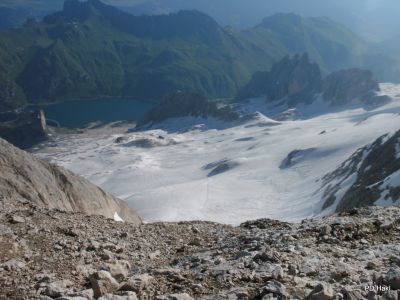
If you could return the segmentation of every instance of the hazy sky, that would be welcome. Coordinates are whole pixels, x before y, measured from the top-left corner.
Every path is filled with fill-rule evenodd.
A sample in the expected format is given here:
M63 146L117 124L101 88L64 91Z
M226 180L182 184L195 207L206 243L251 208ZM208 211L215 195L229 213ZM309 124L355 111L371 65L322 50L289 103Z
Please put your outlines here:
M261 22L262 19L278 12L292 12L307 16L327 16L344 24L365 37L376 40L389 38L400 34L400 0L100 0L109 4L119 6L132 13L137 14L162 13L175 12L182 9L197 9L210 15L223 25L232 25L238 28L251 27ZM63 0L0 0L0 6L31 6L34 12L38 10L48 13L61 9Z

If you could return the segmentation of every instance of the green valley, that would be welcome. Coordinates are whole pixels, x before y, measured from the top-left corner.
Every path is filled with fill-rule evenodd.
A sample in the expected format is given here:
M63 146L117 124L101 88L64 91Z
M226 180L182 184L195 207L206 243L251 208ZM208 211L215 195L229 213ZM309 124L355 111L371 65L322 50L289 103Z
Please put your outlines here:
M304 18L291 14L279 14L266 19L260 25L245 31L239 31L221 26L209 16L197 11L182 11L176 14L152 16L134 16L96 0L85 2L67 0L62 11L46 17L42 22L31 21L19 29L0 33L0 111L8 110L27 104L45 103L76 99L86 99L102 96L121 96L139 99L158 99L166 93L176 90L185 90L199 92L211 98L233 98L239 89L248 82L254 72L268 70L272 64L288 54L308 52L313 60L317 61L326 72L352 66L364 67L371 62L370 58L374 54L365 42L343 26L326 18Z

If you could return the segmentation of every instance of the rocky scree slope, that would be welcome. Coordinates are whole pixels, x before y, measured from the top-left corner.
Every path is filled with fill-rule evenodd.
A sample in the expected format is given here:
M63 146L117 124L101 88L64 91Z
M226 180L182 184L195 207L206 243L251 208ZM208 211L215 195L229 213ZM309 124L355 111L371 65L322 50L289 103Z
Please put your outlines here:
M127 223L119 223L101 216L85 216L81 214L41 208L29 201L19 202L1 197L0 224L0 299L67 299L71 300L98 299L117 299L121 300L150 299L164 300L175 299L322 299L398 299L400 286L400 207L369 207L314 220L305 220L298 225L265 219L247 222L237 227L205 222L155 223L137 226ZM391 287L390 291L365 291L365 286L376 285Z
M48 162L40 160L25 152L13 146L4 140L0 139L0 197L12 199L16 201L29 201L37 205L45 207L69 211L80 212L86 214L97 214L112 218L116 213L125 220L136 224L140 224L141 220L134 210L128 207L126 203L105 192L85 179L63 168Z

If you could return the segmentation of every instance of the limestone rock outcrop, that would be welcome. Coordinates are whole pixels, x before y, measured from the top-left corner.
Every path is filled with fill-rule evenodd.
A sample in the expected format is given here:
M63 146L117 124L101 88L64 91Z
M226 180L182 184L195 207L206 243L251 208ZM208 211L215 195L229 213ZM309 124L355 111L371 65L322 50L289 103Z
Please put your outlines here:
M287 56L273 66L269 72L259 72L255 73L250 83L239 92L239 98L244 99L244 98L255 97L262 95L266 95L267 103L286 98L289 105L294 105L298 103L308 103L313 101L314 95L322 90L322 84L323 80L319 65L310 61L307 54L293 56L292 58Z
M387 97L379 97L376 93L380 90L378 82L374 79L371 71L354 68L353 69L343 70L332 73L328 75L324 82L323 93L323 97L325 101L329 101L333 106L346 104L353 100L357 99L366 104L373 104L374 101L384 101Z
M23 149L31 147L37 143L44 141L47 137L47 127L46 120L43 110L31 111L22 112L12 111L0 114L0 137L6 140L16 146Z
M208 118L211 117L223 121L232 121L238 119L239 115L228 106L220 106L216 103L210 101L205 97L203 95L191 92L176 91L165 96L162 100L159 105L146 114L137 124L137 128L147 125L158 123L170 118L189 117L187 116L196 117Z
M250 82L239 91L237 98L241 100L262 96L265 96L268 103L275 102L278 104L285 104L290 107L294 107L300 103L311 104L322 94L322 98L332 106L338 106L347 104L358 99L362 104L369 105L382 105L391 99L387 96L383 96L379 95L379 84L374 77L371 71L356 68L338 71L330 74L324 78L318 64L310 61L307 54L291 56L287 56L273 66L269 72L256 72L253 76Z
M0 197L17 201L30 201L40 206L52 209L58 209L68 211L78 212L90 215L102 215L112 219L116 212L123 220L138 224L141 224L141 219L133 209L129 208L127 204L102 190L85 179L63 168L51 163L37 159L28 153L15 147L4 140L0 139Z

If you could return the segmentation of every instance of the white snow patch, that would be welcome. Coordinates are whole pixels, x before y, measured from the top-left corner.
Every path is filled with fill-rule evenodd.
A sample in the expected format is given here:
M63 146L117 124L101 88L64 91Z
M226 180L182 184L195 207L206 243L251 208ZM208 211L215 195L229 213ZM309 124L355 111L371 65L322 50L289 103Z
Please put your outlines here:
M114 221L119 222L125 222L118 214L116 211L114 214Z

